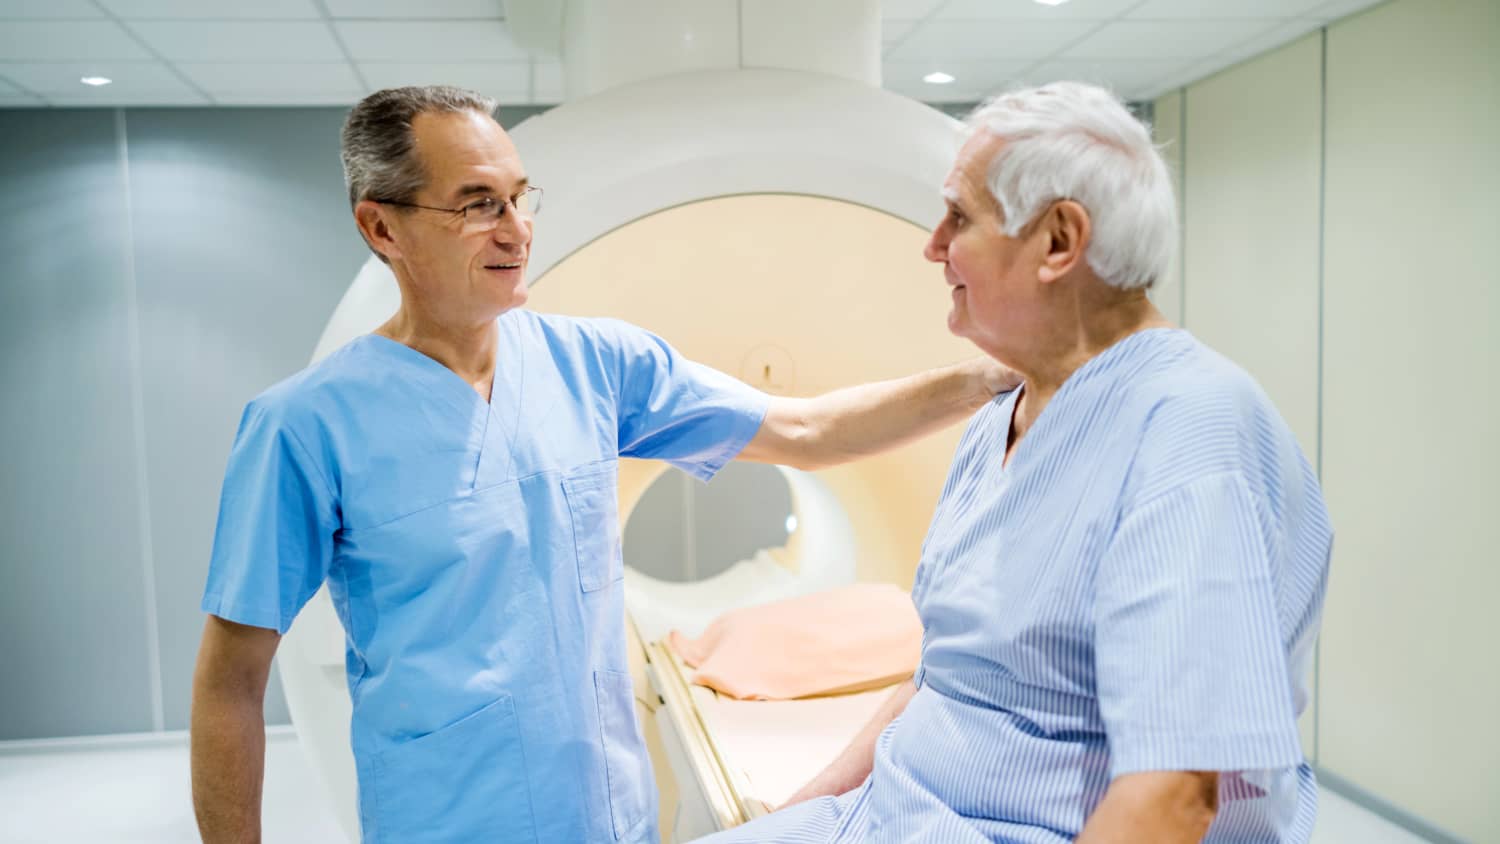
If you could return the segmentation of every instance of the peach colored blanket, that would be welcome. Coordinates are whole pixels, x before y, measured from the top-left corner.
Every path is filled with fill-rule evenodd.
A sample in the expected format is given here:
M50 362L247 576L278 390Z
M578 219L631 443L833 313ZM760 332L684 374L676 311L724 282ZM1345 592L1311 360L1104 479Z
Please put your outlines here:
M876 688L905 679L915 671L920 655L922 627L909 593L884 583L854 585L728 612L713 621L698 639L690 639L673 630L667 644L696 672L692 681L738 699L773 700L848 693Z

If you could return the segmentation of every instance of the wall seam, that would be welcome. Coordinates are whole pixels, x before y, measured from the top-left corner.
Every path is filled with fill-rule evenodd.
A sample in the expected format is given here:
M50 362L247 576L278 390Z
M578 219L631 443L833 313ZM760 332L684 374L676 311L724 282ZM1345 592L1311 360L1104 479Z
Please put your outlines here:
M1315 469L1320 487L1324 487L1323 468L1324 428L1325 352L1326 192L1327 143L1327 62L1328 30L1326 26L1320 29L1320 143L1319 160L1317 308L1316 387ZM1312 758L1315 765L1321 761L1321 625L1315 645L1313 671L1313 739Z
M1187 328L1186 297L1186 249L1187 245L1186 230L1188 193L1187 186L1188 138L1187 113L1188 87L1182 86L1179 99L1179 115L1178 138L1180 151L1179 162L1179 176L1181 187L1181 207L1179 211L1179 300L1178 317L1181 327Z
M131 192L126 110L117 107L114 111L116 139L125 207L125 250L124 259L127 282L127 351L129 362L136 482L137 513L145 604L145 620L153 731L164 731L164 701L151 513L149 495L140 322L139 288L134 247L135 233Z

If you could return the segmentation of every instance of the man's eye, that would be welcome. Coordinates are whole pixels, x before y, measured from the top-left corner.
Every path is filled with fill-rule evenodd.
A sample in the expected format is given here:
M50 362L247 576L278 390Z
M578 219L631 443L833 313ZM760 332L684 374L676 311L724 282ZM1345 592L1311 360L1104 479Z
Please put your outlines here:
M472 203L465 207L465 212L492 213L497 203L493 198L485 198Z

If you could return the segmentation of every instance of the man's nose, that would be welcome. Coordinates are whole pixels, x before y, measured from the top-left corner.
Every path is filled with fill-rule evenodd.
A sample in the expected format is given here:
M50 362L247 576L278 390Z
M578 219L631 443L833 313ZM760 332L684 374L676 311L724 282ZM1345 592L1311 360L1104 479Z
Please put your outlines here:
M929 261L939 263L945 262L948 243L948 239L941 225L933 231L924 247L923 256Z
M531 219L517 211L513 206L508 206L492 231L492 236L497 243L505 244L528 245L531 239L532 227Z

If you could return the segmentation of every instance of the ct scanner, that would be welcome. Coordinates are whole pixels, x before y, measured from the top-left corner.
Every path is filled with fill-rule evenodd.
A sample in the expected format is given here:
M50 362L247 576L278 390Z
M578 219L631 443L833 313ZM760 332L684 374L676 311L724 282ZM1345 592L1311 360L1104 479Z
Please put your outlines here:
M546 209L537 219L530 268L534 310L625 319L660 334L684 354L774 394L807 395L951 363L976 353L945 330L948 299L939 271L920 257L928 229L943 211L938 190L955 150L957 123L936 111L873 86L869 66L878 67L878 8L874 0L826 3L837 24L799 37L843 46L847 67L827 67L830 50L816 50L820 70L708 69L657 76L636 70L637 81L572 100L511 130L533 183L547 189ZM625 636L631 655L638 712L661 789L663 838L678 841L743 822L780 802L835 755L883 701L885 691L799 701L733 702L689 682L690 672L659 642L662 626L691 613L861 580L910 585L923 537L960 432L955 429L876 458L812 474L784 468L797 522L786 543L738 570L739 583L663 584L628 575ZM277 661L296 730L351 841L359 838L343 633L324 589L309 603L283 641ZM313 360L377 326L397 308L398 293L389 270L372 257L359 272L326 327ZM619 472L622 525L665 464L624 460ZM566 32L567 43L594 43L614 28L640 25L640 6L627 23L603 1L587 32ZM683 69L691 61L662 48L652 53L657 72ZM740 14L740 58L761 33ZM579 72L605 74L598 57ZM511 13L518 29L527 29L520 9ZM662 2L676 16L689 4ZM746 588L757 570L764 590ZM850 32L874 43L847 44Z

